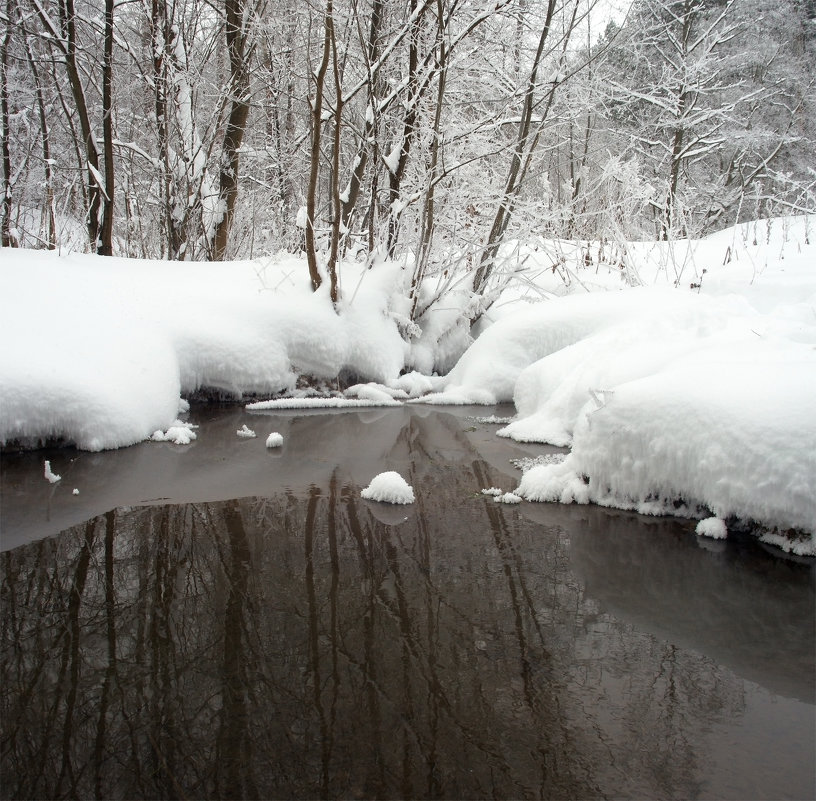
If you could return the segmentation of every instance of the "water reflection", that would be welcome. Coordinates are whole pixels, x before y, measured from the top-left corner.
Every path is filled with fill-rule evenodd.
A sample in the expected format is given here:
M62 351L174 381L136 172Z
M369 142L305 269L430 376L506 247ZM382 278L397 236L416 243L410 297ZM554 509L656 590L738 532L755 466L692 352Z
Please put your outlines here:
M723 644L723 660L705 650L714 633L697 640L677 609L677 598L690 593L691 617L710 620L711 632L731 630L716 608L753 610L762 642L785 607L803 616L799 631L777 632L770 641L785 660L812 623L813 571L791 564L786 575L763 577L788 589L756 595L759 584L737 565L699 570L707 555L675 524L651 539L631 532L633 516L549 506L504 507L478 494L479 489L507 479L471 447L459 424L411 417L387 453L418 491L416 504L392 518L359 497L360 486L335 466L322 484L236 500L115 509L61 534L2 554L2 797L267 798L389 797L393 798L806 797L812 793L813 706L772 696L784 709L788 740L766 744L778 766L775 773L717 770L722 741L732 742L767 691L741 678L741 647ZM777 665L776 674L814 671L803 647L794 666ZM681 618L677 637L670 621Z

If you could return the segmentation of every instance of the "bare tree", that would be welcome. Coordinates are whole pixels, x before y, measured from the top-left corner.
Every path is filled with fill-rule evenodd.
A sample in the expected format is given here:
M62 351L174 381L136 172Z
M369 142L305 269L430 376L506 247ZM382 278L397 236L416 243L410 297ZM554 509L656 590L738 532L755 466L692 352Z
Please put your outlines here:
M311 134L310 167L306 201L305 239L306 255L312 288L315 292L323 282L318 268L315 233L315 225L319 168L321 153L321 136L323 121L323 100L326 76L330 62L333 30L333 0L327 0L323 20L322 56L317 71L313 74L314 93L311 97L310 134Z
M102 72L102 110L104 178L104 203L100 236L99 255L113 256L113 231L114 189L115 183L114 179L113 89L114 0L105 0L104 19L104 50Z
M171 149L170 132L171 101L168 96L171 86L172 44L174 36L180 35L178 31L173 33L172 9L168 9L167 0L150 0L149 13L146 13L150 35L151 67L151 79L153 91L153 108L156 125L157 143L159 154L159 179L162 212L161 223L164 233L161 249L169 259L178 259L182 253L187 234L182 215L177 213L179 185L174 164L175 157Z
M44 234L41 238L49 249L55 249L57 236L53 171L51 153L51 141L43 80L40 69L35 58L25 26L19 26L24 40L27 60L34 80L36 102L40 126L42 157L44 176L43 186L44 194L42 201L42 213Z
M250 108L250 62L254 48L254 42L251 38L251 22L256 10L247 5L246 0L224 0L226 42L229 62L228 102L229 110L221 152L219 168L219 207L212 245L212 257L219 261L226 257L230 230L232 226L239 186L240 152Z
M51 43L56 47L63 59L73 102L73 110L78 118L80 139L77 147L83 154L87 175L87 193L88 203L86 221L89 238L92 248L101 255L112 255L113 195L113 171L107 179L102 174L99 150L91 118L91 110L82 76L87 69L80 64L77 28L78 15L75 8L74 0L57 0L58 24L53 21L47 9L39 2L35 2L35 7ZM112 117L110 112L103 124L106 163L111 157L112 137ZM106 7L105 38L105 52L112 48L113 36L111 3L109 20ZM106 82L112 80L109 63L104 69Z
M230 0L208 5L186 0L104 1L97 19L86 13L86 0L4 0L2 13L9 22L0 34L3 197L2 241L19 229L22 242L52 244L81 217L92 249L105 254L117 247L142 256L225 259L256 249L304 246L312 288L329 279L332 300L339 301L341 259L383 253L402 260L412 322L453 290L479 315L504 277L502 249L511 238L545 232L584 237L699 232L750 214L807 209L812 205L813 75L814 38L797 0L635 0L626 22L597 41L586 24L594 0L536 4L523 0L325 0L313 7L282 0L274 15L263 15L262 0ZM24 126L15 111L20 102L36 110L38 122ZM37 234L32 211L42 209Z
M5 14L6 26L5 32L0 43L0 126L2 126L2 151L3 191L2 204L0 204L0 230L2 246L7 247L12 246L11 225L12 195L12 182L10 140L9 92L8 69L9 51L12 27L11 23L13 8L11 0L6 0Z
M362 133L359 139L348 182L341 199L341 227L348 231L359 196L369 157L372 153L376 154L376 143L377 120L380 113L379 103L382 90L382 83L375 71L380 52L380 38L385 8L383 0L373 0L369 21L367 40L361 51L363 56L367 75L366 88L367 101ZM374 197L370 211L370 229L369 249L374 250L373 234L376 212L373 206Z
M537 120L533 117L540 103L536 98L539 82L538 74L545 55L556 9L556 0L549 0L537 47L529 71L524 92L521 113L517 128L516 139L512 149L505 185L495 213L492 225L473 280L474 293L482 293L493 270L498 253L514 211L516 200L524 181L532 154L538 141L538 137L552 102L558 81L553 79L545 92L543 110ZM565 49L573 28L578 5L574 3L572 21L563 39Z

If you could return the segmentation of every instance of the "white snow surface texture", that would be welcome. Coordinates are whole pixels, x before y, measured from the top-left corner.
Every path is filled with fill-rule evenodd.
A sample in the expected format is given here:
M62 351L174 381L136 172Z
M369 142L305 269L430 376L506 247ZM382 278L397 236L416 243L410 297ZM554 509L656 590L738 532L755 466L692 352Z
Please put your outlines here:
M783 532L794 527L810 537L786 539L771 531L767 540L804 556L816 554L816 251L802 220L798 233L781 227L758 246L738 240L735 229L699 242L695 257L705 291L691 292L654 286L621 292L575 293L502 318L480 336L449 374L438 392L421 399L425 402L462 403L514 400L518 417L497 433L521 441L570 446L572 451L562 463L536 466L524 474L516 493L528 501L594 503L647 513L740 519ZM734 261L724 264L722 254L729 245Z
M415 501L413 489L397 471L386 471L375 476L368 487L361 491L361 497L368 500L396 504L409 504Z
M380 382L397 376L403 365L405 345L386 311L397 268L389 264L368 275L353 300L335 314L326 290L312 294L303 262L292 257L256 262L208 263L175 263L77 255L60 256L49 251L0 250L0 295L6 300L0 320L0 441L57 438L91 451L129 446L171 426L178 413L180 395L205 386L233 393L274 392L293 388L299 373L332 379L344 368Z
M336 314L325 287L312 294L304 261L292 256L219 264L154 262L9 249L0 250L0 293L5 300L0 322L0 443L60 438L88 450L122 447L178 427L180 397L202 386L236 393L292 391L299 373L332 379L345 369L372 383L359 385L347 394L349 405L400 403L421 392L430 394L410 402L491 404L513 399L518 415L498 433L520 441L547 442L573 448L563 463L537 466L524 473L516 494L529 501L591 502L646 512L750 520L781 533L793 527L809 537L779 542L800 554L816 553L816 220L793 218L745 224L701 240L673 243L627 243L625 272L612 262L587 267L576 243L544 242L534 250L515 250L525 261L524 280L508 283L497 303L481 318L478 337L468 349L460 325L453 339L439 333L450 307L429 314L407 343L398 329L409 307L404 291L405 273L398 264L342 265L341 306ZM454 339L465 352L442 379L401 370L450 362ZM549 266L566 257L575 280L567 282Z
M582 339L535 362L521 372L515 386L515 402L520 416L498 433L515 439L572 446L572 452L562 464L540 466L525 473L517 493L527 500L596 503L648 513L705 514L707 510L721 518L737 516L778 526L813 531L816 509L816 347L789 339L775 320L735 306L730 316L723 315L723 302L686 295L648 291L649 298L624 322L610 322ZM560 325L560 308L550 324Z

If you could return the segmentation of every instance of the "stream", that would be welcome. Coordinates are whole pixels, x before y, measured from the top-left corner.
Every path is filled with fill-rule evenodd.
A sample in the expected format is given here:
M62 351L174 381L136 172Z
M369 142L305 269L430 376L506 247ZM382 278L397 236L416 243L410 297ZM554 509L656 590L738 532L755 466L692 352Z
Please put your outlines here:
M198 438L188 446L149 442L102 454L55 448L0 455L0 577L2 581L2 653L0 657L1 798L279 798L808 799L816 797L816 561L789 557L748 537L705 541L694 534L695 521L650 517L592 506L495 502L482 488L514 489L522 472L510 461L560 450L497 438L489 415L510 416L513 407L404 407L333 411L250 412L237 406L200 405L190 410ZM397 470L414 488L416 502L402 507L364 501L359 491L384 470ZM265 438L272 430L283 434L283 448L266 449ZM45 458L62 480L52 485L42 477ZM258 433L254 440L236 436L243 423Z

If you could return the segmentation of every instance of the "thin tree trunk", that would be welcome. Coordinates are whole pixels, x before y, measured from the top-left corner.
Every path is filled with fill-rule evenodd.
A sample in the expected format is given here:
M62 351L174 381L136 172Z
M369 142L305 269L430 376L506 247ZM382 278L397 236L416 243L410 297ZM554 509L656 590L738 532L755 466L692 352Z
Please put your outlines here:
M53 173L51 158L50 136L41 76L24 26L21 26L23 34L27 57L34 80L38 112L40 122L45 184L44 189L45 195L43 213L46 228L45 241L48 249L56 249L56 224L54 202Z
M419 18L413 20L411 27L408 60L407 90L408 100L400 137L400 152L395 170L389 172L389 223L387 237L387 250L389 257L394 257L396 247L400 216L397 205L399 200L401 187L410 154L412 142L414 137L420 91L418 84ZM410 0L409 11L413 17L417 7L417 0Z
M311 134L310 169L307 193L307 206L305 234L306 255L312 288L315 292L320 287L322 280L318 269L314 226L316 209L322 123L322 112L325 78L329 64L331 52L331 28L330 23L333 11L332 0L327 0L324 22L324 31L322 57L318 70L314 77L315 89L311 112Z
M7 25L5 34L0 45L0 125L2 125L2 153L3 189L2 204L0 204L0 219L1 241L2 247L10 247L13 242L11 234L12 180L10 146L10 125L8 71L8 52L11 38L12 26L10 22L13 11L12 0L6 0L6 7L5 12L9 21Z
M212 254L215 261L226 258L229 235L233 220L239 185L240 148L242 143L249 111L249 74L245 9L243 0L225 0L226 23L225 27L230 66L230 109L222 149L219 178L219 199L221 208L213 239Z
M332 217L332 225L329 256L327 266L330 283L330 295L332 302L336 306L338 299L338 262L340 239L341 233L345 233L345 229L341 232L342 221L342 204L340 198L339 180L340 174L341 136L342 130L341 125L343 104L342 93L342 84L338 58L334 23L333 19L329 17L328 22L331 45L335 92L334 134L333 143L331 189Z
M79 149L83 152L87 171L87 226L90 243L93 249L99 253L100 247L100 232L104 211L103 206L105 202L96 138L93 131L77 58L77 47L75 22L76 14L73 0L59 0L58 8L60 31L52 31L51 21L38 4L37 8L46 27L56 38L64 56L66 71L74 102L75 110L80 123L81 145Z
M441 117L445 96L448 62L448 52L444 36L441 1L438 0L439 45L438 68L439 73L433 131L428 168L428 187L425 195L421 219L420 240L410 292L412 300L411 309L411 319L416 320L420 288L426 272L432 244L435 224L435 188L437 181L441 135Z
M113 228L114 194L113 121L113 16L114 0L105 0L104 29L103 86L103 151L105 174L105 198L102 210L102 219L98 254L108 256L113 255Z
M495 214L493 223L473 281L474 292L481 293L492 271L497 254L514 209L515 199L521 185L520 175L531 131L537 75L548 37L557 0L549 0L546 16L527 83L517 137L509 167L503 195Z
M367 48L367 58L369 71L368 84L368 104L363 133L350 178L347 191L342 203L341 218L344 229L348 229L353 211L359 198L359 193L375 134L377 113L377 92L374 84L375 78L371 71L371 66L377 61L379 53L379 37L383 12L383 0L373 0L369 29Z
M153 57L152 74L154 89L154 113L156 120L158 147L161 157L160 178L163 208L162 212L168 259L173 260L180 258L187 240L187 228L188 211L185 204L183 214L179 215L178 179L176 173L175 157L171 150L169 124L170 104L168 99L169 71L175 67L171 51L176 36L182 36L180 31L173 31L168 14L167 0L151 0L151 45Z
M674 230L676 214L676 201L682 162L681 156L684 136L684 128L680 125L674 129L669 175L669 183L661 230L661 240L668 240ZM685 102L685 92L680 97L681 110Z

